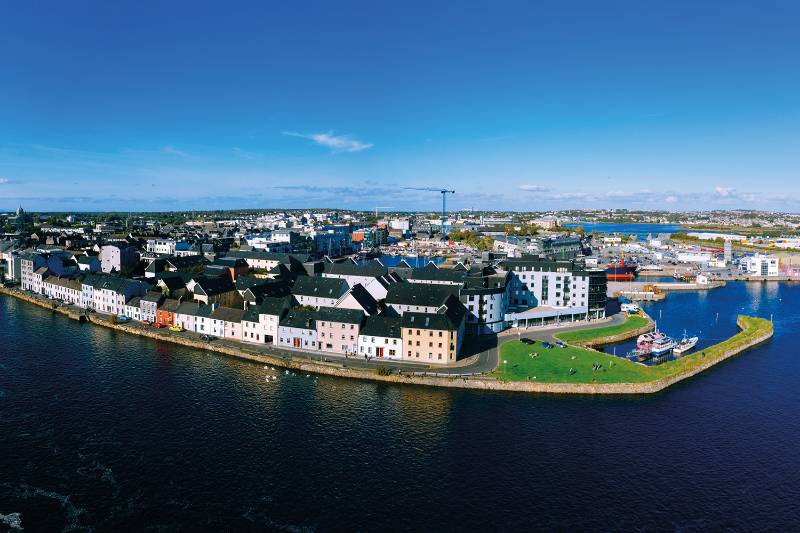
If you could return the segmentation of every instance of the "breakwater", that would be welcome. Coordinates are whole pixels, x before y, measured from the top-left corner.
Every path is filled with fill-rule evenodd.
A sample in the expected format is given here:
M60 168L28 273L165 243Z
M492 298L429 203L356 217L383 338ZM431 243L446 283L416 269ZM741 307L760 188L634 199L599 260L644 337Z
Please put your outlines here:
M186 336L171 335L167 332L129 323L116 323L95 314L71 307L54 307L50 301L13 289L0 287L0 294L11 296L74 319L128 333L162 341L217 353L296 371L354 379L368 380L400 384L479 390L556 394L646 394L658 392L678 382L698 374L725 360L765 341L773 336L772 324L758 335L741 335L749 329L742 316L736 320L741 332L720 345L742 336L739 340L718 354L664 378L640 383L588 384L557 383L504 382L488 377L438 377L401 374L380 375L375 371L344 367L342 364L299 360L286 356L258 353L243 344L235 346L219 341L208 342Z
M654 330L655 324L651 317L642 311L640 315L647 319L647 324L639 328L634 329L611 335L573 342L571 344L577 345L589 348L597 348L622 342L631 339L636 338L640 335ZM558 339L558 333L554 336Z

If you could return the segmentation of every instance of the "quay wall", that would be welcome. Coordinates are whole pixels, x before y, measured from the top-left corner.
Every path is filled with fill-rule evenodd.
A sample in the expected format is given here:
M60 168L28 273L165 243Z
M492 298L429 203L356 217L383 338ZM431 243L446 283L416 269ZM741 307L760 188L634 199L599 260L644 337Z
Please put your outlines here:
M596 348L625 341L654 330L655 324L651 317L642 311L641 315L647 319L648 323L642 327L617 334L583 341L575 341L570 344L578 345L590 348ZM558 339L558 333L554 336Z
M488 377L466 377L460 376L446 377L414 376L406 374L379 375L374 371L343 367L339 364L296 360L276 355L258 354L248 350L246 345L236 347L192 338L169 335L159 330L153 330L124 323L113 323L92 314L85 314L80 310L53 306L48 302L14 289L0 287L0 293L25 301L76 320L85 321L104 327L165 342L211 351L238 358L297 371L346 378L367 380L399 384L479 390L553 394L575 394L588 395L611 394L620 395L657 393L678 382L703 372L716 364L768 340L773 334L772 328L767 333L729 350L720 356L695 367L688 371L650 382L637 383L593 384L512 382L504 382ZM741 321L737 320L738 327L745 328Z

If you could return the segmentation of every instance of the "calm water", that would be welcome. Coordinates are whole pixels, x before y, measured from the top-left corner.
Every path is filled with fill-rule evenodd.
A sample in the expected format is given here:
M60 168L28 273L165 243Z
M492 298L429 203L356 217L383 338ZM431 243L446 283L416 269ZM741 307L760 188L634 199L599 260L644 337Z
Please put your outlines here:
M647 308L655 316L662 309L662 326L673 334L685 328L715 337L734 333L733 318L739 311L775 317L776 337L770 342L664 393L643 397L553 397L401 387L326 378L280 375L277 381L265 382L266 370L257 365L79 324L16 300L0 297L0 518L9 525L18 516L25 531L96 530L181 530L186 531L259 530L321 531L340 530L644 530L796 530L800 519L800 359L797 330L800 325L800 286L735 284L707 293L670 294L667 301Z
M625 223L573 223L563 224L567 227L572 227L583 226L587 232L596 233L619 233L625 235L636 235L640 238L644 238L649 234L655 237L658 233L673 233L681 231L679 224L647 224Z

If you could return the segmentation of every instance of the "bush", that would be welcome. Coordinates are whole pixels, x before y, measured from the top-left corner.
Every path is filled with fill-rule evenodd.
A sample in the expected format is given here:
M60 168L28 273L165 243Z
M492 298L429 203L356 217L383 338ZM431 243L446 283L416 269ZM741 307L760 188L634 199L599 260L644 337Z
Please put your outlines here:
M377 374L381 376L386 376L391 375L392 371L392 369L382 365L379 365L376 370Z

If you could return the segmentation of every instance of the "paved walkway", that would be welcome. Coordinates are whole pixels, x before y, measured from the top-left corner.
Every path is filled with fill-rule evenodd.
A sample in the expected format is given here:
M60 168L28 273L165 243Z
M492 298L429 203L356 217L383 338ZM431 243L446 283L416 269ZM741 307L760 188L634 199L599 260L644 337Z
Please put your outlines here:
M386 367L402 373L431 374L454 376L473 376L493 372L499 363L499 351L502 344L509 341L525 338L555 342L553 334L594 327L619 325L625 321L624 314L619 313L609 318L542 328L513 328L496 335L488 335L467 337L461 352L469 354L453 366L444 367L423 363L408 362L377 358L366 359L362 357L354 356L347 357L343 355L324 352L298 350L270 345L248 343L216 338L210 342L244 351L250 354L275 356L298 361L308 361L330 363L350 368L371 369ZM199 340L204 335L188 331L174 332L165 328L157 329L137 321L128 321L125 325L157 332L166 339L172 336L184 336ZM111 314L99 312L91 312L92 316L111 322ZM25 291L27 295L36 297L50 304L53 300ZM66 306L80 313L81 308L74 306Z

